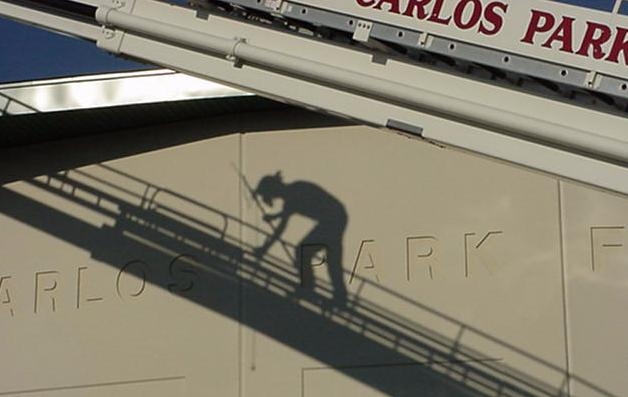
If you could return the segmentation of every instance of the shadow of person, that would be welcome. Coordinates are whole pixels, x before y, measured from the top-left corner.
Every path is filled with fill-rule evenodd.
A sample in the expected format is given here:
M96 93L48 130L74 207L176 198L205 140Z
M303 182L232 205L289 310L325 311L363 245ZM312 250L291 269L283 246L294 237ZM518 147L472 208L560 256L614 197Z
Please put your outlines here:
M262 177L253 193L256 198L260 197L266 205L272 207L275 199L282 199L283 207L277 214L264 214L264 220L273 226L273 232L266 240L264 244L255 250L255 254L259 257L263 256L274 243L280 239L285 230L291 216L297 214L313 220L316 224L311 230L297 245L296 258L300 259L301 286L314 288L313 262L318 261L318 265L323 264L316 255L322 250L311 249L315 247L324 248L328 274L333 288L333 300L339 304L345 304L347 296L347 291L343 278L342 255L342 242L348 219L346 210L342 203L335 197L318 185L307 181L297 181L290 183L284 183L280 171L275 174Z

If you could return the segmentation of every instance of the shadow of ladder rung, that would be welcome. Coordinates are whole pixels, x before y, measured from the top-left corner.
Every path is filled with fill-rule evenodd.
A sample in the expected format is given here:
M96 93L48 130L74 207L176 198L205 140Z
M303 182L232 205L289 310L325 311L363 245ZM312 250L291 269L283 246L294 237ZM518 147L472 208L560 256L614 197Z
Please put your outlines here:
M456 355L460 350L460 342L465 331L466 327L462 324L449 353L451 365L449 365L445 375L452 377L452 372L456 372L453 369L453 363L455 363ZM464 370L462 376L462 380L465 384L468 379L468 366L463 366Z
M251 281L255 282L256 280L260 280L264 283L262 285L266 288L269 286L272 280L272 273L264 269L254 266L249 266L249 270L244 270L244 272L249 274L252 278Z
M76 193L77 187L74 185L69 177L69 170L65 170L57 173L60 177L56 178L52 175L46 175L45 182L39 182L44 184L50 188L60 192L62 194L68 195L76 198ZM60 182L60 186L56 188L52 185L52 180L56 180ZM70 187L70 191L66 191L64 188L68 185ZM97 197L97 202L100 203L100 197Z
M356 321L356 317L351 313L356 313L355 307L359 306L360 299L360 295L363 289L366 282L365 280L361 279L357 290L352 301L347 302L347 309L346 313L348 313L345 324L349 324L354 323L358 324L358 321ZM360 328L360 332L363 333L364 329L365 321L359 323Z

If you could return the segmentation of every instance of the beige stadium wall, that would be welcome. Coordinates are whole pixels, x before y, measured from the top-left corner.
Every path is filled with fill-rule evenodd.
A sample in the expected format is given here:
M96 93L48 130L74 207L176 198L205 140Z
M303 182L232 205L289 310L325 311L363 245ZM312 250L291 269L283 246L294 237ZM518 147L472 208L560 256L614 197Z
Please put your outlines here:
M628 206L626 198L388 132L357 126L327 126L321 117L297 114L262 114L178 124L3 151L0 193L0 396L495 396L620 396L628 394L628 343L626 338ZM281 171L287 195L267 208L249 192L263 178ZM278 241L265 254L256 250L274 230L262 214L279 212L283 205L295 209Z

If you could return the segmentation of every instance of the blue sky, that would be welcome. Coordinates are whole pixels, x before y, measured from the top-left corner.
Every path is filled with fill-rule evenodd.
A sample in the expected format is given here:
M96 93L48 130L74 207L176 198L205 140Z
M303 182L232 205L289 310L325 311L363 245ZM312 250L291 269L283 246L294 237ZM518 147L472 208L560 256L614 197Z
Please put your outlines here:
M113 57L99 49L92 43L86 42L0 18L0 47L0 83L85 74L110 72L150 68L151 66L128 61ZM615 0L553 0L587 7L607 10L611 10Z
M8 20L0 18L0 43L0 82L11 82L65 76L148 68L149 66L128 61L117 58L99 49L92 43L61 35Z

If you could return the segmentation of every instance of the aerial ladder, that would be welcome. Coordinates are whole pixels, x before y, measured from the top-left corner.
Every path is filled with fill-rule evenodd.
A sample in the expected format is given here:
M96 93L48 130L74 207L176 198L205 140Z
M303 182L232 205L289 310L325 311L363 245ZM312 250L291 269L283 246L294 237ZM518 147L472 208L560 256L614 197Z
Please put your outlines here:
M444 147L454 147L628 195L628 0L599 1L592 7L581 6L579 1L517 0L192 0L188 3L147 0L0 0L0 15L95 43L98 47L113 54L211 80L281 101L397 132Z

